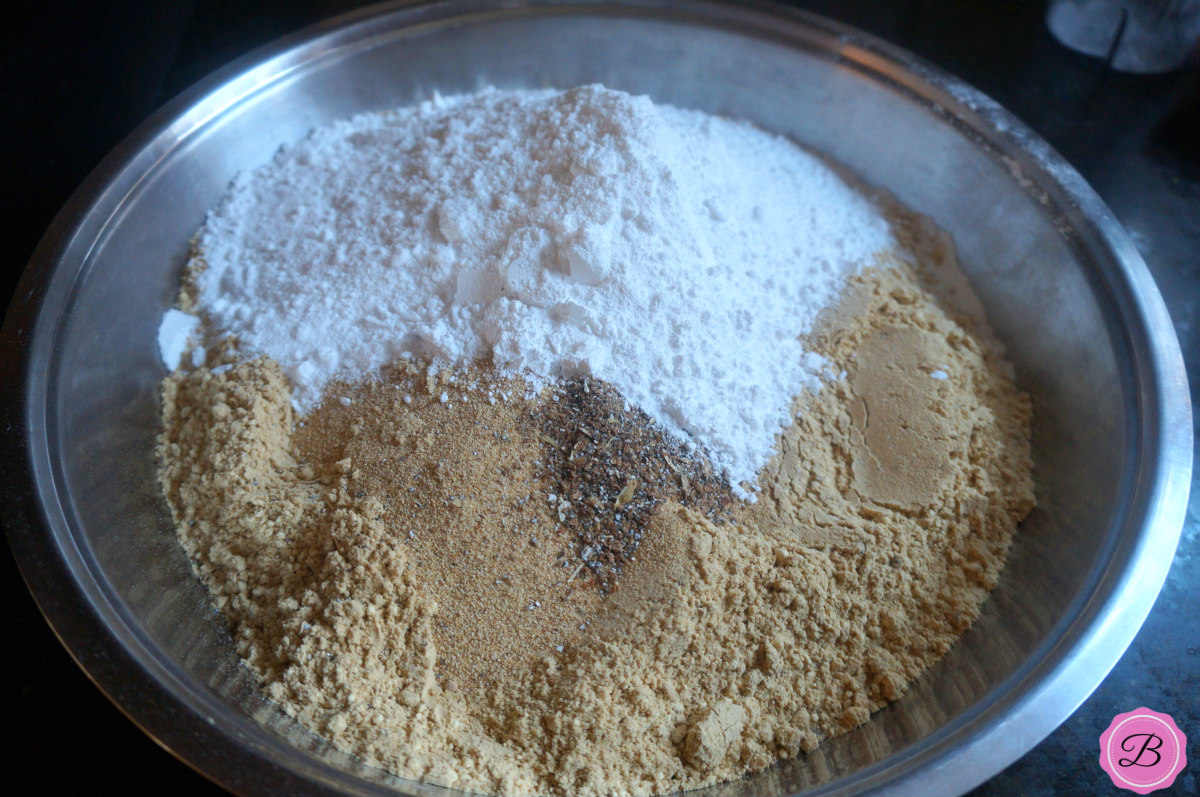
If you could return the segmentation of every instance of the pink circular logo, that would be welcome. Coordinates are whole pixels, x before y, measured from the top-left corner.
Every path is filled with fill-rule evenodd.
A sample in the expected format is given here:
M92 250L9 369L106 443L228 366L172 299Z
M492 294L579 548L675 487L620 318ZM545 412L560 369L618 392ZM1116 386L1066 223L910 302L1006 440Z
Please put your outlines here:
M1186 737L1169 715L1142 707L1130 712L1117 715L1100 738L1100 765L1109 775L1117 787L1144 794L1170 786L1186 764Z

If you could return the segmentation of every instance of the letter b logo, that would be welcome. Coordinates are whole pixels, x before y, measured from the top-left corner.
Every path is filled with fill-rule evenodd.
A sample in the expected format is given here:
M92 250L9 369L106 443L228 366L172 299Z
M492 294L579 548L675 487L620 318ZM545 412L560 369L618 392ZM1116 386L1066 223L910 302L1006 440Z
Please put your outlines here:
M1117 715L1100 738L1100 764L1118 787L1144 794L1169 786L1186 764L1186 737L1170 716L1140 707L1135 711Z
M1163 746L1163 738L1154 733L1134 733L1125 737L1120 743L1121 749L1128 752L1137 749L1137 755L1132 758L1120 758L1117 762L1118 766L1123 768L1132 766L1151 767L1155 766L1161 762L1161 757L1157 751ZM1143 754L1147 754L1147 760L1143 761ZM1153 755L1153 760L1149 760L1149 755Z

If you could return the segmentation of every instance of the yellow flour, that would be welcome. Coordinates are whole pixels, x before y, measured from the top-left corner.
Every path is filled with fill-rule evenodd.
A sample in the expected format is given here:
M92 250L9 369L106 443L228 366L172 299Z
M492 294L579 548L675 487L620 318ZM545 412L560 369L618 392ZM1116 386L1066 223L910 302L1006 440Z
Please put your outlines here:
M761 476L759 500L712 521L688 506L694 486L681 477L677 496L663 498L612 594L578 581L542 464L553 444L535 420L546 413L545 397L488 403L480 386L495 380L483 366L432 378L403 364L376 382L333 386L324 404L294 428L286 380L268 359L174 376L165 381L161 479L182 543L234 629L239 652L282 708L347 752L400 775L487 793L651 794L718 783L802 752L865 721L946 651L973 620L997 577L1017 523L1033 505L1028 438L1029 405L994 346L955 309L953 317L939 307L926 278L899 266L852 279L842 303L807 343L846 374L796 402L797 420L781 437L778 453Z

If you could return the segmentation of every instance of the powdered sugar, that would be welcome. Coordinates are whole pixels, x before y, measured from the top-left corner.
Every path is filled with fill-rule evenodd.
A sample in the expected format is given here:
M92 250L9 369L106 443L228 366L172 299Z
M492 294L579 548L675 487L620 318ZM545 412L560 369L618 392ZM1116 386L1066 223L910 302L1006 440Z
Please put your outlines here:
M200 319L173 308L167 310L160 323L157 336L160 357L168 370L173 372L180 366L182 356L188 346L189 342L197 333Z
M407 351L453 361L490 355L503 371L525 373L535 384L586 372L606 380L673 432L702 445L735 485L753 482L789 417L790 400L804 387L817 389L824 362L797 341L839 292L847 276L894 243L886 221L875 207L794 143L743 123L653 104L647 99L591 86L564 92L486 92L353 119L317 131L258 170L240 175L207 220L197 240L207 266L200 275L198 308L219 331L236 335L244 349L273 356L290 376L299 408L311 409L332 377L363 377Z

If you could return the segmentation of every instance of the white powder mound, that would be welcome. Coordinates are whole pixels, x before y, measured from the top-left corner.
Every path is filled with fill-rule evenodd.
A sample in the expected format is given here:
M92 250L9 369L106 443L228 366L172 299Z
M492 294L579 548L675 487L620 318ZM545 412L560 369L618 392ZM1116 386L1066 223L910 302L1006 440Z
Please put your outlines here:
M173 308L166 311L160 322L157 338L160 356L168 371L174 372L180 366L182 355L198 331L201 319ZM199 349L193 349L193 352L204 353Z
M406 352L459 361L490 354L500 369L529 376L537 384L586 372L605 380L673 432L702 445L743 496L772 453L776 435L790 421L789 402L804 387L817 390L824 362L797 341L838 293L847 277L893 243L888 223L873 205L796 144L747 124L665 106L596 85L566 91L486 92L351 119L317 131L256 171L240 175L207 220L197 240L208 266L201 276L199 307L218 330L236 335L245 349L273 356L287 370L301 411L314 406L331 377L361 378Z

